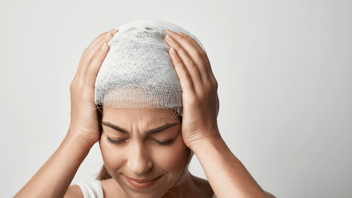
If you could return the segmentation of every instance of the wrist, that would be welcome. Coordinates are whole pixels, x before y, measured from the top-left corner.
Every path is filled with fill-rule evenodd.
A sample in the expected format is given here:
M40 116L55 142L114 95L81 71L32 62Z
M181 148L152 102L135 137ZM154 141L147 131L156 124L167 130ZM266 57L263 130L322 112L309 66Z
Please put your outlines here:
M84 150L88 150L88 151L92 148L95 143L95 142L90 141L86 138L78 133L75 133L70 129L67 134L64 140L65 143L68 144L72 144L80 146L78 147Z
M205 150L204 148L216 147L220 145L221 144L226 144L220 135L218 136L213 136L208 138L204 138L195 142L194 143L190 148L197 156L197 153L201 152Z

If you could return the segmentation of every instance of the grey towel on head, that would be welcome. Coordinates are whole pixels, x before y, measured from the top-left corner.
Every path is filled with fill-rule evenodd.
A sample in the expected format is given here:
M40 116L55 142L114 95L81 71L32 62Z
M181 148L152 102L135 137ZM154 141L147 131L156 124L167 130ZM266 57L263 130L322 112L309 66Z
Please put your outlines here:
M172 109L176 110L178 114L182 116L183 112L182 105L182 91L180 83L175 70L168 53L169 47L164 40L166 35L165 30L168 29L174 32L181 32L192 37L201 47L205 51L204 47L198 39L190 33L177 25L161 20L147 19L130 22L116 28L118 31L108 43L110 49L105 58L97 75L95 86L95 103L116 108L125 108Z

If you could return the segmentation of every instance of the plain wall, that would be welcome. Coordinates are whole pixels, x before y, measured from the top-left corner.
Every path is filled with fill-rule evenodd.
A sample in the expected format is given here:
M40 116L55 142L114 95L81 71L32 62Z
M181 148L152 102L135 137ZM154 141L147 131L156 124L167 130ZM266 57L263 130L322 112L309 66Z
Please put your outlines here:
M128 22L148 18L165 20L184 28L199 38L206 50L219 85L220 111L218 119L219 128L223 138L231 150L241 161L260 186L278 197L294 198L314 197L327 198L352 196L352 12L352 1L348 0L254 1L200 1L163 1L159 0L117 1L79 1L15 0L0 2L0 56L1 116L0 122L1 154L0 173L0 197L12 197L27 183L56 150L67 133L70 121L70 97L69 86L76 72L82 53L98 35ZM72 182L92 181L104 163L97 143L82 164ZM195 155L190 165L190 171L198 177L207 178Z

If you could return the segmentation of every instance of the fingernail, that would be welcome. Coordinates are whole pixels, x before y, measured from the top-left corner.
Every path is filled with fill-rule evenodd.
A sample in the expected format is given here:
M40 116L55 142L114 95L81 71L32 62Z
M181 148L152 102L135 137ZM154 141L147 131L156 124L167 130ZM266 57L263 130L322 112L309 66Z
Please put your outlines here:
M166 35L167 39L171 41L175 41L168 35Z
M107 46L106 43L104 43L101 49L102 50L104 50L106 47Z
M113 29L109 31L112 35L114 33L118 31L115 29Z
M175 56L176 54L176 52L174 48L172 46L171 51Z
M105 37L105 38L109 38L111 36L110 32L108 32Z
M165 31L171 34L173 34L175 33L168 29Z

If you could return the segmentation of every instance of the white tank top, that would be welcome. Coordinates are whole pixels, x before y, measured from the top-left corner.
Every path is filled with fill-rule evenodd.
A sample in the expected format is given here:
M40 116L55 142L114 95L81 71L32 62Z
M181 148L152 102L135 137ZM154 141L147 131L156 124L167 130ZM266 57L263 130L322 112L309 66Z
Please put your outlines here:
M81 189L83 193L84 197L85 198L104 198L103 196L103 192L100 180L95 180L91 182L81 182L77 184ZM215 193L214 196L211 198L216 198Z

